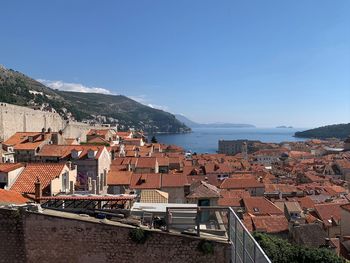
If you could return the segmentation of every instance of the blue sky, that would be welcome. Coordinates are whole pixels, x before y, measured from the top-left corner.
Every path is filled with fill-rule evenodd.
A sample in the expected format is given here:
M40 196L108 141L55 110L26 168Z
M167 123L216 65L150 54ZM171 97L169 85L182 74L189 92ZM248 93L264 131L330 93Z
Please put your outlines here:
M141 102L176 113L181 113L195 121L202 122L219 122L250 123L262 127L268 127L284 124L299 127L311 127L328 124L350 122L350 0L324 1L320 0L290 1L271 0L225 1L188 0L110 1L11 1L1 3L0 64L20 71L53 87L64 89L113 93L127 95Z

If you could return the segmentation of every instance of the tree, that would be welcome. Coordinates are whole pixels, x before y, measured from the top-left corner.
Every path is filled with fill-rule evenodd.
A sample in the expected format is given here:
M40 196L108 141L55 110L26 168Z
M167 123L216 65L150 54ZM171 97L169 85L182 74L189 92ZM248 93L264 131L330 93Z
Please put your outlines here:
M151 142L154 143L158 143L158 142L155 136L154 135L151 139Z
M313 248L296 245L294 245L283 239L272 236L266 234L254 232L253 235L256 240L273 263L295 263L299 262L312 263L325 263L330 262L339 263L343 263L346 261L344 259L339 257L333 252L328 249L324 248Z

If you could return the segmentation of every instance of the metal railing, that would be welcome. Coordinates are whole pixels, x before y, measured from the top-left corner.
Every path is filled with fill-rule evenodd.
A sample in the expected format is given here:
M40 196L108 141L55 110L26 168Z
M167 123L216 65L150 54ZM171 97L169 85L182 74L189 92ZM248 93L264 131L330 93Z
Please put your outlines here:
M180 233L204 237L210 237L218 239L224 239L229 241L231 245L231 263L271 263L271 262L258 243L252 236L232 208L216 207L205 207L167 207L165 218L167 231L182 232Z
M251 263L255 262L260 263L271 263L270 259L269 259L255 239L252 236L232 208L228 208L229 210L229 238L231 245L231 263Z

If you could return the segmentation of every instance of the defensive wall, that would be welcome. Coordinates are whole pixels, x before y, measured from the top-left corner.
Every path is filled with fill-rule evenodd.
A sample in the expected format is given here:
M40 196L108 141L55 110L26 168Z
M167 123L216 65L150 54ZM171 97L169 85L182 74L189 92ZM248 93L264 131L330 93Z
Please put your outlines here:
M64 213L66 216L33 212L13 210L1 208L0 213L0 241L2 245L0 252L0 262L121 262L182 262L215 262L222 263L230 262L230 246L228 242L211 240L211 245L213 249L212 253L205 253L198 249L199 244L204 240L200 238L151 230L145 230L148 234L145 243L139 244L130 238L130 231L135 227L114 222L110 222Z
M92 128L101 129L106 129L106 127L96 125L95 127L88 124L79 122L66 121L57 113L31 109L26 107L19 106L6 103L0 102L0 141L6 140L16 132L40 132L44 127L46 130L50 127L53 132L63 131L64 138L76 138L80 137L82 142L86 141L86 132Z

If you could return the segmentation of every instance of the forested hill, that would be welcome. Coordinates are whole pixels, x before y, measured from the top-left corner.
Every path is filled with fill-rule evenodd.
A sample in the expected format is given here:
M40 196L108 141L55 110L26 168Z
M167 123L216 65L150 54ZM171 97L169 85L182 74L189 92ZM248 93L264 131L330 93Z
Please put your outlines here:
M80 121L89 121L101 123L118 123L120 128L125 129L132 128L141 129L147 132L154 133L159 132L176 133L187 132L191 129L176 119L174 115L164 111L152 108L137 102L125 96L119 95L108 95L96 93L92 93L70 92L55 90L49 88L37 81L19 72L0 66L0 101L17 105L31 107L40 107L44 109L54 108L64 119L74 119Z
M325 126L295 133L295 137L306 138L316 138L320 139L335 138L344 139L350 136L350 123L346 124L337 124Z

